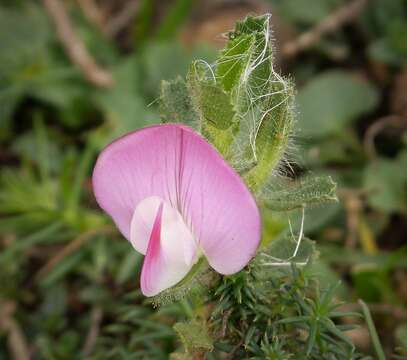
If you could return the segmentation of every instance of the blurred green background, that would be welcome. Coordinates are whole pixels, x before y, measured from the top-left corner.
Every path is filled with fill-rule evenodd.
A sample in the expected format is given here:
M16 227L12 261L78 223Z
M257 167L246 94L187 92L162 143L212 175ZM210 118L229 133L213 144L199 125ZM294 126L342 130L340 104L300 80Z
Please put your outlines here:
M293 160L295 174L331 174L338 183L339 204L307 211L305 233L317 241L320 258L317 269L322 281L331 283L343 278L340 296L352 310L358 297L369 303L382 341L389 354L407 345L407 1L292 0L70 0L1 0L0 12L0 359L76 359L163 359L178 346L172 324L177 320L189 317L191 310L185 301L155 310L145 302L138 290L138 273L142 259L114 229L109 220L97 207L92 195L90 177L93 164L100 149L119 135L140 127L159 122L158 102L161 80L184 76L190 61L199 58L211 63L226 41L222 35L248 14L272 13L276 68L293 79L297 86L297 121L289 156ZM286 221L267 213L265 236L272 238L286 226ZM360 349L370 349L368 330L362 326L348 334ZM344 22L335 23L339 9L352 9ZM331 31L318 35L320 22L334 22ZM302 48L300 35L311 35L311 42ZM86 54L72 55L72 47L79 44Z

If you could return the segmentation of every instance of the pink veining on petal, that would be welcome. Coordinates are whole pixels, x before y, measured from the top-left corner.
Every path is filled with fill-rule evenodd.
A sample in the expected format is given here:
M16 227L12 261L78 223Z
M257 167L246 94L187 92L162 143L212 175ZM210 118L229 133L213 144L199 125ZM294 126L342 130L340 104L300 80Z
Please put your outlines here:
M141 288L143 293L148 296L152 296L178 283L190 270L197 260L197 246L194 236L185 223L180 213L168 203L157 197L153 196L145 199L138 204L134 213L131 226L131 242L136 249L146 255L143 265L141 280Z
M183 221L177 220L174 225L167 221L164 246L159 253L166 270L157 277L163 286L173 281L186 271L185 263L176 256L176 251L181 251L181 245L192 241L196 243L186 246L186 254L192 254L191 259L195 260L196 246L199 246L213 268L223 274L230 274L241 270L255 254L260 241L261 224L259 211L252 195L240 177L211 145L198 134L188 127L174 124L167 124L149 127L129 134L117 140L104 149L99 157L93 173L93 183L95 195L99 204L113 219L122 233L138 251L145 252L150 245L149 230L140 225L134 233L139 235L131 237L132 220L136 209L146 198L155 197L164 201L163 216L169 211L182 217ZM175 231L182 231L182 242L177 241ZM166 275L174 266L176 270L173 277ZM149 215L147 224L153 227L153 218ZM172 241L179 249L171 247ZM190 236L185 226L189 228Z
M154 221L146 254L145 256L141 273L141 278L140 285L143 293L147 295L154 292L153 287L154 277L154 272L158 272L162 271L160 261L159 251L160 252L161 227L163 208L163 204L161 203L158 209L157 214Z

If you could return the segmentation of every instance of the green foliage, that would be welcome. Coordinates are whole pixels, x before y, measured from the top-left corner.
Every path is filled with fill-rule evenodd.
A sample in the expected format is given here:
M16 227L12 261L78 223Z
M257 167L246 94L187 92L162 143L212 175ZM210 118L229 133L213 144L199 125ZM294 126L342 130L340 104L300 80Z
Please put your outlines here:
M293 98L293 88L290 82L284 79L274 71L272 63L272 53L269 15L260 17L247 17L243 22L238 22L234 31L229 33L229 42L212 66L204 61L195 61L190 68L187 77L188 96L182 88L182 101L178 103L171 98L161 97L162 108L169 113L162 116L165 120L176 114L185 115L186 104L191 102L199 120L197 127L201 132L238 171L245 173L244 177L250 188L254 191L261 189L276 169L281 161L287 147L292 126L293 116L292 102ZM169 83L163 83L161 94L165 93ZM178 121L188 122L188 119L179 119ZM178 108L173 108L177 104Z
M405 167L404 158L401 153L400 156L394 160L390 160L383 158L378 159L370 164L365 170L364 179L364 186L369 192L368 200L370 205L374 208L387 212L405 212L407 209L405 200L407 196L406 189L407 179L407 175L405 171L399 171Z
M198 115L195 111L192 104L185 81L180 77L179 77L172 81L163 81L161 85L160 108L161 118L163 122L173 122L171 123L183 122L194 128L198 127Z
M385 360L385 355L381 345L380 342L377 332L374 325L373 320L368 307L362 300L359 300L359 304L361 305L363 313L367 323L369 331L378 360Z
M362 359L361 355L357 353L350 341L343 333L342 326L335 323L339 318L346 316L359 316L355 313L345 313L337 311L339 305L334 299L336 285L321 290L318 283L310 274L308 265L303 271L295 267L288 268L283 276L273 276L271 272L267 277L257 277L258 274L264 274L263 269L255 269L262 264L254 262L251 268L236 275L223 279L214 293L213 297L216 304L211 316L213 337L217 339L214 344L216 354L229 353L233 352L234 358L279 359Z
M228 94L211 79L205 79L205 65L196 61L192 65L189 71L187 80L195 110L199 117L199 126L202 133L218 150L222 155L227 155L230 146L233 141L233 136L238 124L234 124L235 114L234 110L229 98Z
M260 252L255 261L262 265L257 269L260 273L256 276L267 278L270 274L266 272L262 274L264 271L263 267L271 266L275 268L276 274L271 275L276 278L279 268L284 273L286 273L285 268L289 267L293 264L304 265L317 259L318 253L315 247L315 242L306 238L302 238L298 240L293 239L293 233L288 236L281 236L276 239L272 240L265 250Z
M68 59L40 2L4 0L0 12L0 358L11 358L12 334L2 326L10 318L27 340L32 357L44 359L168 359L191 359L173 328L182 328L185 340L204 326L205 337L194 337L200 350L193 355L211 360L228 356L238 359L342 359L362 358L344 336L352 323L373 330L372 319L356 321L357 315L337 312L338 298L354 303L356 296L375 303L371 314L377 325L385 356L401 359L407 357L405 324L401 316L375 313L377 308L402 310L406 299L403 283L407 256L404 248L406 143L404 128L385 127L374 139L377 155L373 161L367 157L363 144L368 128L384 115L403 116L403 86L397 91L405 61L406 0L370 0L358 19L328 35L288 63L282 54L280 67L300 85L299 108L293 112L293 83L276 73L268 17L249 17L228 34L228 42L215 61L214 51L205 47L185 49L173 38L184 22L193 34L213 22L204 15L187 18L192 1L176 1L166 9L157 8L159 2L142 1L134 21L112 41L83 16L75 3L67 3L74 28L93 57L114 74L115 87L101 90L87 83L82 74ZM221 277L203 266L174 288L154 299L157 309L136 290L142 258L120 235L107 231L109 220L98 210L92 197L90 175L96 152L116 136L158 121L159 113L164 121L191 124L211 140L251 187L260 203L269 199L270 208L263 208L263 243L257 258L239 274ZM274 5L272 21L276 39L284 44L286 27L300 33L346 3L339 0L293 1L269 0ZM331 181L322 177L291 183L281 178L296 146L301 146L301 158L293 167L296 174L305 167L317 174L334 174L342 201L323 208L311 205L335 198ZM214 23L228 19L241 4L229 3ZM195 63L195 86L187 74L189 63L198 57L206 60ZM122 10L119 1L105 19L108 23ZM372 336L370 353L380 353L380 343ZM294 113L298 115L299 137L293 138ZM9 318L3 316L6 302L16 308ZM97 342L87 350L88 339L97 334ZM335 291L333 286L342 278L346 279ZM371 248L363 245L367 232ZM305 221L301 210L305 202ZM354 244L347 240L353 234Z
M115 322L105 328L104 334L99 340L96 352L92 355L91 359L124 359L129 358L152 359L167 359L169 354L174 350L173 344L175 333L171 326L176 320L184 316L182 309L178 306L164 307L156 311L142 303L142 295L138 292L128 293L117 305L112 308ZM167 320L166 322L156 321L164 316Z
M1 66L0 73L0 140L7 135L10 118L18 103L29 86L31 81L42 75L46 68L48 59L44 56L43 52L46 51L46 44L49 38L49 29L43 15L35 5L27 5L20 11L4 7L0 7L0 42L2 45L2 50L0 53L0 62Z
M228 42L224 50L221 52L216 69L216 75L225 91L230 91L238 86L241 76L249 61L251 53L250 52L254 45L255 41L255 36L252 34L244 34L239 33L239 35L231 34Z
M99 130L102 132L102 139L100 147L104 146L109 142L118 137L137 128L149 125L156 121L158 117L155 112L147 108L147 103L145 98L140 95L139 86L140 78L139 69L137 61L134 57L129 57L114 67L113 72L117 85L110 89L105 90L95 91L94 96L94 101L105 114L105 122L104 127Z
M375 0L369 3L367 9L364 13L363 24L367 32L372 36L373 40L368 48L368 53L370 57L376 61L381 62L395 66L400 65L406 65L407 49L404 41L407 29L407 15L406 4L404 0L396 0L388 2L383 2ZM392 18L392 22L387 20Z
M300 121L301 135L309 137L323 137L342 130L360 115L370 112L377 106L378 100L378 95L376 89L366 81L360 79L345 72L337 71L331 71L319 75L313 78L299 93L297 98L300 116L299 123Z
M213 342L209 335L205 324L201 322L195 321L188 321L190 322L176 323L174 326L174 328L182 342L187 354L194 355L192 354L203 352L209 352L213 350Z
M400 325L396 330L396 338L399 345L400 346L397 348L397 352L401 355L399 356L395 355L396 360L397 359L401 359L407 355L407 324L403 323L405 324Z
M272 60L272 49L269 16L255 18L249 17L243 21L237 23L235 31L229 35L235 42L241 35L245 41L247 35L253 35L254 43L248 50L249 59L241 73L239 82L232 91L233 102L238 110L240 121L239 134L235 143L234 151L238 156L235 167L246 169L248 164L253 164L252 168L244 173L244 178L251 189L255 192L262 188L281 162L287 147L292 128L293 116L293 85L274 71Z
M301 179L298 183L279 190L272 191L268 194L262 194L262 198L268 208L275 211L291 210L308 206L313 206L328 202L337 201L336 190L336 185L330 177L310 177L312 178Z
M188 15L193 4L193 0L176 0L174 4L168 13L165 19L161 23L156 35L159 40L164 40L174 36L177 31L186 19L187 15Z
M282 13L284 15L293 22L300 25L313 25L321 21L333 11L340 5L342 4L342 0L317 0L310 2L306 0L288 0L282 1L279 5L279 9Z

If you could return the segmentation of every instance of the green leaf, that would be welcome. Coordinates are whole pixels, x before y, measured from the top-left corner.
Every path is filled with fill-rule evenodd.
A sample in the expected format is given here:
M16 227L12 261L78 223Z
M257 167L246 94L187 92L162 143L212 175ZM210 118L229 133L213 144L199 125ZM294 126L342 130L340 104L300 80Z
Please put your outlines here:
M25 82L43 72L45 59L44 54L50 35L47 19L39 7L28 1L25 5L18 10L11 7L6 7L0 6L0 45L1 43L0 55L0 139L9 135L8 130L12 114L17 104L21 99L25 92L26 88Z
M128 251L128 253L120 265L118 271L117 270L116 280L118 284L124 284L124 283L132 278L141 264L143 259L141 254L137 252L133 251Z
M46 277L39 282L41 286L45 288L50 287L54 285L70 272L75 271L85 255L86 254L82 251L76 253L64 259L57 265L55 267Z
M193 354L197 352L205 352L213 350L213 342L209 335L209 333L204 323L201 323L195 320L188 322L179 322L174 325L174 329L177 333L181 340L185 348L188 353Z
M165 40L175 35L177 31L186 19L190 12L192 6L194 2L191 0L176 0L168 12L162 23L161 23L157 33L158 40Z
M391 212L406 211L407 208L405 200L407 195L406 190L407 177L404 171L402 171L404 163L403 156L395 160L389 160L384 158L380 158L369 164L365 170L364 177L364 186L368 192L368 203L374 208L386 212Z
M229 91L239 85L240 78L245 67L246 66L251 54L251 49L255 40L254 34L243 34L239 36L236 36L232 33L226 47L222 52L217 62L216 73L216 77L225 91Z
M373 347L376 353L378 360L385 360L386 358L378 335L375 326L369 309L365 302L360 299L358 302L362 308L362 309L367 325L373 345Z
M7 260L16 256L21 256L20 254L24 251L35 245L49 242L55 239L55 237L58 232L63 230L63 225L59 222L55 222L50 224L42 229L26 237L18 239L15 244L6 248L0 255L0 262L3 262Z
M212 80L206 78L204 65L200 62L194 62L190 68L187 79L195 110L199 114L200 128L202 133L218 150L221 154L227 157L229 148L234 139L234 134L238 125L235 120L235 113L228 94Z
M370 112L377 106L379 99L377 91L371 84L348 73L343 71L330 71L321 74L315 77L300 90L297 99L300 114L299 125L302 131L302 135L306 137L321 137L338 132L355 120L361 115Z
M138 85L140 81L138 70L139 70L136 58L132 56L125 59L114 67L113 71L116 85L113 88L100 90L97 93L93 94L95 103L100 106L108 122L100 130L101 139L97 139L99 146L104 146L113 139L126 133L151 124L159 117L152 110L147 108L147 104L139 89Z
M3 66L0 70L1 74L23 66L23 65L33 63L34 58L40 55L51 35L49 25L46 17L39 7L32 3L28 3L19 10L0 6L0 42L2 45L0 53L0 62Z
M256 191L262 188L269 179L282 160L287 147L289 143L294 117L293 108L292 104L294 91L292 84L274 74L271 78L266 81L269 85L263 93L257 96L260 101L255 107L254 117L255 116L252 136L256 140L250 145L255 156L256 165L245 174L244 178L252 190ZM249 123L253 121L249 118Z
M266 194L262 194L262 198L266 206L272 210L277 211L286 211L309 206L313 206L328 202L337 201L336 190L336 185L330 177L314 177L304 179L293 185L284 188L280 190L272 191Z
M318 257L318 254L315 248L315 241L302 237L299 247L296 238L295 240L291 234L287 236L281 236L271 242L267 248L256 257L256 260L260 265L272 267L274 272L276 268L286 269L290 270L289 264L302 264L304 265L312 261ZM262 276L261 272L258 276ZM264 273L263 276L267 276Z
M138 4L138 11L134 22L133 23L133 43L136 48L140 48L147 40L151 32L151 28L154 11L154 3L149 0L141 0Z
M194 109L189 95L187 86L185 82L181 77L177 77L175 80L169 81L162 81L161 85L160 108L160 113L162 121L175 123L180 122L191 126L197 129L199 122L198 115Z
M403 347L406 352L407 350L407 323L405 323L397 327L396 332L396 338L399 344Z
M311 1L305 0L284 0L279 7L281 14L286 18L292 22L297 23L303 25L312 25L322 20L332 12L338 6L342 3L342 0L315 0Z
M160 86L163 79L173 79L179 76L183 77L187 74L191 61L197 58L209 61L216 56L212 48L202 45L187 52L178 42L161 42L159 43L152 43L145 47L142 52L138 57L140 63L142 78L138 83L142 85L141 89L146 97L151 99L150 101L154 100L159 96Z
M316 340L317 334L319 331L319 323L316 321L312 321L310 325L309 333L307 341L306 354L307 358L309 356L315 344Z
M293 87L290 81L284 79L273 70L272 48L269 18L271 17L267 16L248 17L236 25L235 31L230 34L231 39L228 47L219 60L217 73L224 87L230 89L231 100L240 122L239 131L234 142L232 151L237 159L232 159L232 165L237 169L245 172L244 177L245 181L254 192L261 188L271 175L281 160L288 144L292 127L293 113ZM231 59L227 56L232 52Z

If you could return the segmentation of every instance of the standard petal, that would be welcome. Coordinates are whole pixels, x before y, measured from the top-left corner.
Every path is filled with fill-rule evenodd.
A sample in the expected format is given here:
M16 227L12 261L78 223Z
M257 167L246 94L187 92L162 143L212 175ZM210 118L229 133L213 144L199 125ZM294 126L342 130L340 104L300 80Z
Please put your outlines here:
M251 194L237 173L228 165L214 148L199 135L185 126L166 124L146 128L127 135L110 144L99 157L94 170L93 179L94 192L99 205L111 216L125 237L131 241L131 224L135 208L146 198L157 197L179 212L213 268L222 274L231 274L243 268L254 255L260 240L260 218L257 206ZM145 252L147 241L145 236L140 238L140 245L135 237L131 242L140 252Z
M136 212L132 222L132 230L131 237L143 235L143 233L138 231L140 227L144 226L145 222L152 223L151 233L149 237L141 274L141 289L144 295L149 296L153 296L166 289L178 283L181 279L185 277L197 260L197 245L192 234L187 227L178 211L166 203L156 197L144 199L141 205L137 207L139 213L147 209L143 216L139 216ZM155 212L153 217L148 219L153 208Z

